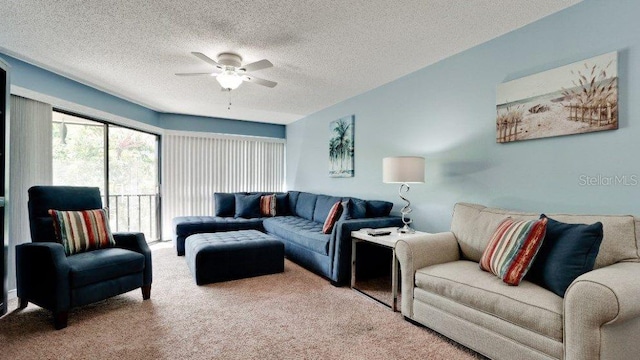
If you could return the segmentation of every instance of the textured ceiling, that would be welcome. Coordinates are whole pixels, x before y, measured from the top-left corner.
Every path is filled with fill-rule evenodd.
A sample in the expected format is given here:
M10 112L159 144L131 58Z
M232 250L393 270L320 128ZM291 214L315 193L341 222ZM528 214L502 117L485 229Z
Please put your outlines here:
M411 0L401 1L367 0L358 1L298 0L269 1L149 0L110 1L100 0L74 1L0 0L3 15L0 24L0 50L31 63L159 111L286 124L336 103L374 88L581 1L575 0ZM273 90L246 82L230 94L221 92L218 83L211 77L176 77L175 72L207 72L211 67L191 54L194 50L215 58L221 52L237 52L247 63L266 58L274 64L273 68L257 71L254 75L279 82ZM230 95L233 106L226 110Z

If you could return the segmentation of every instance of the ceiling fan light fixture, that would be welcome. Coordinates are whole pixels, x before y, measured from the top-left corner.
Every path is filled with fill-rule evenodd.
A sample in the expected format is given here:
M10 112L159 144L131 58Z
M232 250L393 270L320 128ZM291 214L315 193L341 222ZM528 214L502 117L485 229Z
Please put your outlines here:
M226 70L216 77L216 79L222 88L226 89L233 90L237 89L243 81L242 77L232 70Z

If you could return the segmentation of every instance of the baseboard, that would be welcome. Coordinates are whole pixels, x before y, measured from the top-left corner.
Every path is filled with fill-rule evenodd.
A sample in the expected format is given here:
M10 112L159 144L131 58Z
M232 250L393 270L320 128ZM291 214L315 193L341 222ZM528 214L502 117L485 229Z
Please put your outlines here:
M8 291L8 300L10 301L17 298L17 290L15 289L13 289Z

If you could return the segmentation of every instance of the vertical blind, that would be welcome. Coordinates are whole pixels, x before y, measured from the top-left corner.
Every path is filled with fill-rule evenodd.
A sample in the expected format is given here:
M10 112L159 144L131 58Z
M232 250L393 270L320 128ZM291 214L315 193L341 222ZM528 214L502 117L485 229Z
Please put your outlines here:
M171 222L174 217L196 215L214 215L213 193L218 192L261 191L282 191L284 187L284 159L285 145L282 139L249 138L243 137L215 137L203 135L179 134L166 133L162 140L162 210L163 236L166 240L171 234Z
M9 216L9 289L15 289L15 245L31 241L28 214L28 188L34 185L50 185L52 181L52 105L21 97L12 95L10 113L10 171L10 190L7 204Z

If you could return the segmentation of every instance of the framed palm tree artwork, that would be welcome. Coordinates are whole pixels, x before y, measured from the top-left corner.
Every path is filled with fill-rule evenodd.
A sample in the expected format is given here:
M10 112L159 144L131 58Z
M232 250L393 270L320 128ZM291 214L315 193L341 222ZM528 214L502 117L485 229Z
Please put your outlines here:
M339 178L354 177L354 129L355 115L351 115L339 119L330 123L329 158L329 176Z

